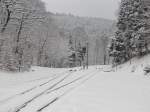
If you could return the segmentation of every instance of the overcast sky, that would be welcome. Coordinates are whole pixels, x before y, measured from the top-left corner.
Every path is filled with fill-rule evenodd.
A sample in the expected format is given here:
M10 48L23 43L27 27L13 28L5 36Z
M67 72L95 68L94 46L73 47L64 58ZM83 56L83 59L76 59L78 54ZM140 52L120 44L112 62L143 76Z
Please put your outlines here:
M80 16L95 17L100 17L110 19L116 19L116 12L118 8L119 2L121 0L43 0L46 4L48 10L55 13L57 12L60 13L70 13L74 15Z

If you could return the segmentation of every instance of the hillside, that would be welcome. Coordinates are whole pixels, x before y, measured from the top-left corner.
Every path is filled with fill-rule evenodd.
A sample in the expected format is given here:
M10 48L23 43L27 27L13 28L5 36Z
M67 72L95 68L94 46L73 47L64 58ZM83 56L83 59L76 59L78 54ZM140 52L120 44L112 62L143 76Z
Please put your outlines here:
M103 64L103 53L104 55L103 46L104 46L102 40L101 40L104 35L104 34L108 37L112 35L115 30L115 21L99 18L98 18L80 17L71 15L61 14L52 14L51 17L54 22L57 26L59 30L59 34L61 38L65 39L65 40L69 38L70 35L71 36L72 36L77 45L80 42L84 46L86 42L89 42L89 63L91 64L95 64L96 53L98 56L98 64ZM98 47L98 51L95 51L96 47ZM96 46L96 40L98 44L97 45L99 46Z
M87 33L91 34L89 33L93 34L94 32L96 33L100 32L98 33L102 33L105 30L111 29L110 28L114 22L114 21L106 19L100 18L85 17L81 17L72 15L63 14L55 13L57 14L52 14L52 18L56 21L59 26L59 28L62 28L68 30L74 30L74 28L81 27L86 28L84 29L88 32Z

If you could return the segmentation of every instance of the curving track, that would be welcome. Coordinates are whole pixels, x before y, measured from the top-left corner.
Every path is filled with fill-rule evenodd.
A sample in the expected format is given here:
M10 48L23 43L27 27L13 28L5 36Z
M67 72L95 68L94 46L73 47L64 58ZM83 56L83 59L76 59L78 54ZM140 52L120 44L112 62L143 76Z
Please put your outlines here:
M96 74L97 73L92 71L88 70L90 71L69 71L54 75L56 76L52 78L51 77L47 77L35 80L33 80L34 82L40 80L40 81L44 80L41 83L29 88L28 89L16 94L5 99L1 101L0 102L0 112L41 112L51 105L74 89L79 86L86 81ZM27 83L31 83L33 81L30 81Z

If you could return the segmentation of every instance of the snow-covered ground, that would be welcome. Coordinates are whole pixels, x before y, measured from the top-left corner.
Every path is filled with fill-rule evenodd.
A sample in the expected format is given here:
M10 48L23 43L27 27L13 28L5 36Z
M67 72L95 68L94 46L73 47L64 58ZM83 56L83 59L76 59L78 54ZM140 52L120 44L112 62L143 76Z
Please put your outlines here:
M46 68L34 67L32 71L20 74L0 73L0 112L150 112L150 106L149 108L150 100L150 76L144 76L142 71L144 64L148 64L149 55L143 59L148 61L135 60L129 67L129 63L125 63L125 64L117 68L117 71L109 71L112 69L108 66L93 66L86 70L82 70L76 67L74 70L64 69L52 69ZM134 66L135 72L131 72ZM138 65L134 64L138 63Z
M50 111L51 112L150 112L150 105L149 107L150 101L150 88L149 86L150 82L150 78L142 76L138 76L135 74L124 74L123 72L111 74L112 73L102 73L98 72L95 76L84 84L73 91L57 102L53 105L49 107L44 111L42 112L48 112L49 109Z
M124 71L129 72L135 72L139 74L143 74L143 71L144 67L149 66L150 66L150 55L146 55L146 56L139 58L141 57L136 57L129 61L117 67L117 71L121 71L126 72Z

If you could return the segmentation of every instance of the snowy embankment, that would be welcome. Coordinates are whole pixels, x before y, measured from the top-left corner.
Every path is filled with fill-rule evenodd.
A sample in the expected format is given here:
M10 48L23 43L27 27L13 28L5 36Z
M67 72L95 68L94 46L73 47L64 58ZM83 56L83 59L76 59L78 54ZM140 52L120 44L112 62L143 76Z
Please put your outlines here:
M144 74L143 71L146 66L150 66L150 55L146 55L146 56L140 58L136 57L129 61L123 64L118 67L117 68L118 71L121 71L126 72L124 71L129 72L134 72L140 74Z
M142 70L141 64L148 64L148 61L141 61L144 60L148 60L149 58L148 56L143 59L133 61L132 65L129 66L129 62L121 66L123 67L118 67L118 72L109 72L109 69L107 69L107 66L95 66L91 67L87 70L83 70L76 68L76 70L62 69L55 69L41 68L35 67L33 71L21 74L0 73L0 112L149 112L150 110L149 103L150 105L150 77L145 76L141 73L137 72ZM134 63L140 64L136 66L136 72L131 73L131 71L135 65Z

